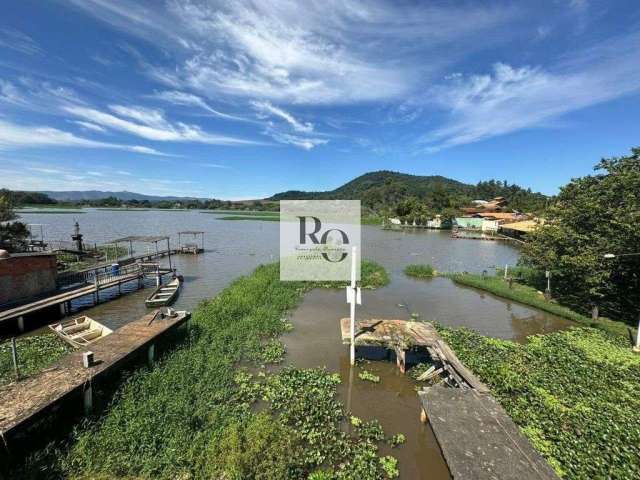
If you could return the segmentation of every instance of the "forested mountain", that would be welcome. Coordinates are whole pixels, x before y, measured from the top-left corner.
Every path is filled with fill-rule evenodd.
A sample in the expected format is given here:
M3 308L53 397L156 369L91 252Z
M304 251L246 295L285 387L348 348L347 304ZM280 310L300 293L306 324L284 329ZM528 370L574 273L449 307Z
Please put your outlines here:
M402 203L421 204L428 210L438 213L444 210L456 209L468 204L475 199L490 199L500 195L508 199L511 208L526 211L538 211L544 208L548 199L545 195L514 185L510 185L505 181L492 180L480 182L476 185L467 184L441 176L421 176L389 171L378 171L365 174L331 191L318 192L288 191L271 196L268 200L309 199L360 199L365 208L377 212L392 209Z

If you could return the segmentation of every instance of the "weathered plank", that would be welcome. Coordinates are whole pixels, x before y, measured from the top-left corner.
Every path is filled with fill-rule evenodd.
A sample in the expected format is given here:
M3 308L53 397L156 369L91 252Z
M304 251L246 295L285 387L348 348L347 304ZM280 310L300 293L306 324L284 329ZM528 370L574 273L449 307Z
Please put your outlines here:
M559 478L541 455L537 452L500 405L490 395L482 394L472 389L450 388L438 385L419 392L422 409L422 418L429 421L454 480L462 479L493 480L555 480Z
M400 347L406 349L414 346L425 347L432 345L439 339L439 335L432 325L424 322L413 322L394 319L390 320L382 319L369 319L357 321L356 324L355 341L356 345L369 346L385 346L389 348ZM350 318L342 318L340 321L342 340L344 344L350 344Z

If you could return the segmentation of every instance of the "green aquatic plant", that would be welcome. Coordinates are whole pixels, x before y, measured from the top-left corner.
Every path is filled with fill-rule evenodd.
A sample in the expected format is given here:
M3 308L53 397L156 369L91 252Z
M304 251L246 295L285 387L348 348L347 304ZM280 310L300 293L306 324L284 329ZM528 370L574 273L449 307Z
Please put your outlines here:
M412 264L405 267L404 272L407 276L410 276L416 278L431 278L436 275L436 271L432 265L426 264Z
M406 442L406 438L404 434L400 433L392 436L388 441L388 442L391 447L395 447L399 445L403 444Z
M364 370L358 373L358 377L362 380L367 381L374 383L379 383L380 381L380 377L366 370Z
M52 364L74 349L52 333L47 333L42 335L23 336L16 340L18 363L20 378L24 378L34 374ZM6 341L0 345L0 385L6 384L16 380L15 375L10 341Z
M380 462L383 469L387 477L391 479L399 477L398 461L395 457L391 456L386 456L381 458L380 457Z

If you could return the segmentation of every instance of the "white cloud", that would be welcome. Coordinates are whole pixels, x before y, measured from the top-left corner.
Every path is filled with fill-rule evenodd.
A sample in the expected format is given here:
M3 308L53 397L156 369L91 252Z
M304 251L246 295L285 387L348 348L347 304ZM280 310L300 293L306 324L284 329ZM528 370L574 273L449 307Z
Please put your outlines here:
M267 130L265 133L269 135L273 138L280 143L293 145L302 148L306 150L310 150L317 146L327 144L329 140L317 138L308 138L290 134L280 132L272 130Z
M164 154L148 147L126 145L96 141L77 136L71 133L57 129L43 126L23 126L0 120L0 150L13 149L22 149L48 147L68 147L91 148L114 149L147 154L154 155L164 155Z
M33 55L42 53L42 49L38 45L31 37L13 28L0 28L0 47L11 49L20 53L28 55Z
M564 114L609 100L640 91L640 33L617 38L592 48L581 50L551 68L523 66L519 68L500 63L496 64L490 74L455 77L431 90L426 100L433 101L447 112L447 118L442 126L429 132L422 140L432 150L469 143L527 128L542 126L552 119Z
M87 130L89 130L101 133L105 133L108 131L102 127L98 125L89 122L81 121L76 121L72 122L78 125Z
M245 121L250 121L242 117L221 112L213 108L202 98L196 95L186 92L175 90L167 91L157 92L150 97L152 97L175 105L192 106L200 108L216 116L230 120Z
M278 117L286 121L296 132L305 133L311 133L314 129L314 125L309 122L302 122L297 120L294 116L282 109L274 106L269 101L254 101L252 104L260 114L264 117L271 115Z
M378 1L330 0L298 2L293 0L169 2L167 10L146 7L139 2L106 2L102 0L72 0L77 7L121 30L173 51L177 58L177 66L164 67L144 65L144 70L155 79L168 85L195 91L212 100L221 95L275 101L280 103L345 104L393 99L405 95L417 86L420 79L443 63L452 62L461 55L460 48L449 46L446 60L424 55L440 46L474 38L514 18L519 10L513 7L463 7L412 5ZM481 45L495 41L483 35ZM473 42L472 49L481 44Z
M147 139L157 141L188 142L196 142L223 145L243 145L256 144L257 142L234 137L211 134L203 131L200 127L179 122L172 124L166 120L162 111L135 106L111 105L110 109L121 116L120 117L88 107L72 106L64 108L66 112L107 128L121 131Z

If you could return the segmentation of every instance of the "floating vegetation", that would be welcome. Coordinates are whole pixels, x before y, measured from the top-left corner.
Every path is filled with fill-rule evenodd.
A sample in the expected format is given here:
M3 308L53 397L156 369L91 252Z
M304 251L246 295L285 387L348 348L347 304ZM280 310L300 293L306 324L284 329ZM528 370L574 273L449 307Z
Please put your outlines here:
M490 387L492 392L515 422L538 450L562 477L569 479L598 478L640 479L640 395L640 358L631 351L628 339L592 328L573 328L567 331L529 337L528 343L522 344L485 337L466 329L447 329L439 326L441 334L462 361Z
M426 264L412 264L405 267L404 272L407 276L410 276L416 278L431 278L436 275L436 271L432 265Z
M406 442L406 438L404 434L400 433L392 436L388 441L389 444L392 448L405 443Z
M374 383L379 383L380 381L380 377L366 370L364 370L358 373L358 377L362 380L367 381Z
M52 333L48 333L41 335L25 336L21 337L16 340L20 378L24 378L34 374L50 365L72 350L72 348ZM11 350L11 341L6 341L0 345L0 386L15 381L15 376Z

